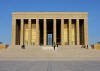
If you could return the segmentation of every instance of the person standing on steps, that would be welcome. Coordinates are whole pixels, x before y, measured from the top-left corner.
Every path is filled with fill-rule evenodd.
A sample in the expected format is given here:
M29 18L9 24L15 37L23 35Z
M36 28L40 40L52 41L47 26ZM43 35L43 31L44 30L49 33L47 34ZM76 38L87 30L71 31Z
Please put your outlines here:
M88 46L87 44L87 48L88 50Z
M58 48L58 43L56 44L57 46Z
M55 47L55 41L54 44L54 52L55 50L56 45Z
M22 45L21 48L24 49L25 49L25 45Z
M54 52L55 50L55 44L54 46Z

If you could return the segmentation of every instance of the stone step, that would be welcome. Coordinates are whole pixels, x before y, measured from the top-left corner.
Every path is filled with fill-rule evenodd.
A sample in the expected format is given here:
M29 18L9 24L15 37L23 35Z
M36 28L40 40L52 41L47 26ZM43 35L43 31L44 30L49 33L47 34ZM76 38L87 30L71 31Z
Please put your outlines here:
M9 46L7 49L3 50L0 51L0 56L17 56L21 57L22 56L27 56L25 57L30 56L31 56L35 57L33 56L37 57L35 56L43 57L62 57L77 56L99 56L100 55L100 51L98 50L89 49L81 48L81 45L80 47L76 46L75 47L69 46L71 47L67 46L59 46L57 49L57 46L54 52L54 48L51 46L29 46L31 47L27 46L26 47L25 49L20 48L22 47L20 46Z

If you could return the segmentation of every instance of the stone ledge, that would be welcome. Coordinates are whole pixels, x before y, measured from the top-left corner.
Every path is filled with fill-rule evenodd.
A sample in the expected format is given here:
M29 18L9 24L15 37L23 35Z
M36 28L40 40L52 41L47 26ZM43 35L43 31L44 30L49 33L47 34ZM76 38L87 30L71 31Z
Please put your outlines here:
M88 12L12 12L13 15L16 14L14 15L19 14L87 14L88 16Z
M8 45L4 44L0 44L0 49L3 49L8 47Z

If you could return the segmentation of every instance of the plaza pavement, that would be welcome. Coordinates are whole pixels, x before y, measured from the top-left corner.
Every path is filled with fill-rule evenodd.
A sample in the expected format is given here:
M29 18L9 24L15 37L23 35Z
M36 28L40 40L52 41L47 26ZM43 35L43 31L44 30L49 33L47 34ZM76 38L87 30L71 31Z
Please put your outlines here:
M59 48L56 48L55 52L54 50L50 45L48 49L47 45L46 47L29 47L25 49L21 49L19 46L13 47L10 46L9 48L2 50L0 50L0 71L100 71L100 50L92 49L89 48L89 49L80 48L80 46L76 47L70 46L71 47L63 46L59 46Z
M0 71L100 71L100 61L0 61Z

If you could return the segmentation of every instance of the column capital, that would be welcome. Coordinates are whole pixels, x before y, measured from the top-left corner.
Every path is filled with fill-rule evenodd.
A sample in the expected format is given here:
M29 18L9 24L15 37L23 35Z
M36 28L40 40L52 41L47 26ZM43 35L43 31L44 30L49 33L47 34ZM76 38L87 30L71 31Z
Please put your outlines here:
M36 18L36 24L40 24L38 23L37 22L39 22L39 19L37 19Z
M79 19L76 19L76 21L79 21Z
M46 18L42 19L45 21L48 19Z
M21 19L21 24L25 24L23 23L24 21L24 19Z
M31 22L31 19L28 19L29 22Z
M64 20L64 18L61 18L61 20Z

